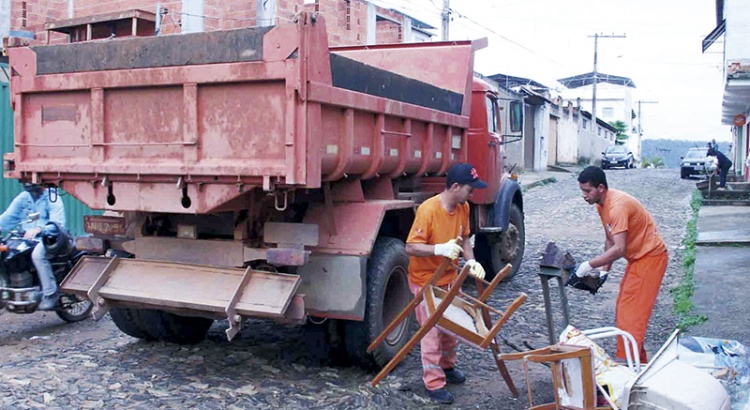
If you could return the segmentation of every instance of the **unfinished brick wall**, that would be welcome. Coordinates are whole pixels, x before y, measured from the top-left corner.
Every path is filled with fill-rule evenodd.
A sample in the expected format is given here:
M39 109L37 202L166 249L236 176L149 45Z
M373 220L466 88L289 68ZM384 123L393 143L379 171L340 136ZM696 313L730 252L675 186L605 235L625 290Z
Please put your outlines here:
M368 5L365 0L318 0L317 4L307 5L307 9L316 10L326 18L330 45L342 45L363 44L367 43ZM79 17L135 9L139 9L154 13L158 2L167 12L162 17L161 34L181 33L181 25L183 17L182 0L74 0L74 17ZM36 33L36 44L43 44L47 42L47 34L43 27L46 22L68 19L68 0L11 0L11 30L27 30ZM205 31L257 26L257 2L262 0L204 0L203 23ZM403 26L397 22L403 22L403 15L390 10L376 7L378 13L396 21L379 20L375 34L377 43L394 43L404 41ZM276 0L276 22L289 22L304 6L304 0ZM67 35L52 32L50 44L67 42Z
M325 17L329 36L329 44L333 46L342 45L365 44L367 40L368 6L366 2L361 0L353 0L349 1L341 0L319 0L319 12Z
M383 17L376 22L376 44L382 44L399 43L404 42L404 35L403 28L404 16L391 10L381 8L377 7L377 13Z

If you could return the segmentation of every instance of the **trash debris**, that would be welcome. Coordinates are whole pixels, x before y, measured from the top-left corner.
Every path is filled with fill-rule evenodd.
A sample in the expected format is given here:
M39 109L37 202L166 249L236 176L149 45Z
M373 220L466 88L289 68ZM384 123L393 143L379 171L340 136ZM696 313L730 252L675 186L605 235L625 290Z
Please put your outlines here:
M733 410L741 410L750 408L750 348L734 340L684 336L679 340L679 350L680 360L690 364L711 374L720 381L730 396Z
M28 339L30 340L50 340L53 338L50 336L33 336Z

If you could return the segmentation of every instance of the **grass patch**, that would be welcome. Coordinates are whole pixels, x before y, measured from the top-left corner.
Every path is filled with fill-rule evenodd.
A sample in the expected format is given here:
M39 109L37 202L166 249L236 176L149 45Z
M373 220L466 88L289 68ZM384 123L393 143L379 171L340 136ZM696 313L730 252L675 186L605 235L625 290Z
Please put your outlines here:
M696 189L693 193L691 201L692 217L687 226L687 233L683 242L684 248L682 261L683 271L683 276L678 286L671 290L674 300L674 312L677 318L677 326L683 331L689 327L703 323L707 320L707 315L693 315L691 312L694 306L691 299L694 292L693 281L693 277L696 254L697 222L699 210L702 204L702 197L700 191Z

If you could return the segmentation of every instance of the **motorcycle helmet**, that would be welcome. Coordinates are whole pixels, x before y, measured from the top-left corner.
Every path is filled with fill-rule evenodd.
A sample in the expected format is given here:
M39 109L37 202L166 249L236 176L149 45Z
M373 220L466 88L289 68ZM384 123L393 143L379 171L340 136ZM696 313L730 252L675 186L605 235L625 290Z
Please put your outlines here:
M66 230L54 222L49 222L43 227L41 237L43 243L48 256L49 257L61 256L69 253L72 249L73 245L72 240Z

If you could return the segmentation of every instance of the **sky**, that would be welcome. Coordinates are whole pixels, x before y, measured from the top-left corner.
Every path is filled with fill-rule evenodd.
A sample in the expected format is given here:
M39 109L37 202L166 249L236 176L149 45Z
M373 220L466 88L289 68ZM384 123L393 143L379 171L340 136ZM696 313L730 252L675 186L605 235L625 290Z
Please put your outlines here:
M631 78L637 87L633 92L633 101L655 101L641 105L644 139L670 139L731 141L730 127L721 123L723 38L719 40L704 54L701 50L701 40L715 28L715 0L451 0L452 18L449 31L451 41L487 37L489 46L475 54L475 70L486 76L499 73L529 78L551 87L559 86L555 80L593 71L594 34L625 34L626 38L600 38L598 49L598 72ZM376 0L382 6L398 9L439 29L434 32L440 38L440 12L444 0Z

